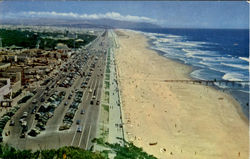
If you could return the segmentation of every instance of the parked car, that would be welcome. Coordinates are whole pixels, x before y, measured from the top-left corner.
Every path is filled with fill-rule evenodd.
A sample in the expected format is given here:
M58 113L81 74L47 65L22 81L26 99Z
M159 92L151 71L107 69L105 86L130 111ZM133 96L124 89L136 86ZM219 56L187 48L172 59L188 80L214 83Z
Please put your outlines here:
M68 103L67 100L64 104L65 106L69 104Z
M39 133L40 135L40 131L38 129L34 128L27 134L34 137L38 135Z
M86 112L82 109L80 113L83 114Z
M25 138L26 134L25 133L21 133L20 138Z
M46 100L43 98L42 97L40 101L43 102Z
M89 93L92 93L92 89L89 89Z
M22 118L18 121L21 123L25 120Z
M32 102L32 104L36 104L37 102L37 100L35 98Z
M78 126L80 124L81 120L77 120L76 123Z
M11 120L9 126L14 126L15 124L14 120Z
M99 105L100 103L99 99L98 101L97 99L96 105Z
M82 127L80 125L77 129L77 132L82 132Z
M93 99L92 101L91 99L90 104L93 105L94 103Z
M28 116L28 112L23 112L23 116L22 117L24 118Z

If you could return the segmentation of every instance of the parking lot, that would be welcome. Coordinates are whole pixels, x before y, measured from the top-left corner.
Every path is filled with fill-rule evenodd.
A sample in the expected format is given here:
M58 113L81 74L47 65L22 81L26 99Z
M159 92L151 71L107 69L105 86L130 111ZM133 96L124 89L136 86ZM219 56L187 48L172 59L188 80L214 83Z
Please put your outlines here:
M96 129L99 111L101 93L107 48L109 48L105 31L104 34L100 36L91 44L87 48L75 51L75 54L64 64L58 69L58 73L44 81L42 85L35 90L34 94L31 94L30 99L24 102L19 104L20 107L13 117L9 120L4 129L4 132L7 132L3 137L4 142L17 148L24 149L38 149L57 148L66 145L77 146L86 149L93 147L91 141L96 135Z

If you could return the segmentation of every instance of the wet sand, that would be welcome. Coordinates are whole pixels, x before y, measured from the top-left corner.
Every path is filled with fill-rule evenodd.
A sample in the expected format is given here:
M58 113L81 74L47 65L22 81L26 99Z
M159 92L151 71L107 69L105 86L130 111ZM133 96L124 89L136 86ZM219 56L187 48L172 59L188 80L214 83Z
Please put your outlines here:
M158 55L155 51L148 49L148 40L141 34L129 31L120 30L116 30L120 47L116 52L116 58L118 69L118 78L120 82L125 127L128 139L138 146L142 148L147 152L163 159L223 159L247 159L249 150L248 121L243 115L239 103L229 95L213 88L206 86L197 84L175 83L169 83L163 82L163 80L182 79L189 79L188 74L192 71L190 67L165 58ZM156 145L149 145L153 143Z

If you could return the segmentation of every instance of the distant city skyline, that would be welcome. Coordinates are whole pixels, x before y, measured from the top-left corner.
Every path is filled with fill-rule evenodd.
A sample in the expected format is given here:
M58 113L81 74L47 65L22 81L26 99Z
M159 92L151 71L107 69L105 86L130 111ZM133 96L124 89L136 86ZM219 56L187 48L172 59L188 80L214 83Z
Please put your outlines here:
M0 4L0 21L6 19L38 18L59 18L92 19L103 19L105 18L125 21L140 22L147 22L159 25L163 27L190 28L249 28L249 5L247 2L239 1L232 2L218 1L203 2L187 1L154 1L132 1L106 1L92 1L94 2L86 1L12 1L2 1Z

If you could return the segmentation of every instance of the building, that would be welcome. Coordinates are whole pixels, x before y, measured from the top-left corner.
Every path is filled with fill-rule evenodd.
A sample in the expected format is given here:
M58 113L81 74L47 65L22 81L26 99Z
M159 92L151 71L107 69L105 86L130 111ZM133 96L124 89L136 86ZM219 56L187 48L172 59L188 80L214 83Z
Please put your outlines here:
M12 87L12 93L15 93L21 89L21 71L19 71L16 69L9 69L5 71L0 73L0 78L9 79L10 79L11 89Z
M10 68L11 64L9 63L0 63L0 71L4 71L9 68Z
M11 106L12 96L12 91L10 81L10 79L2 78L0 78L0 106Z

